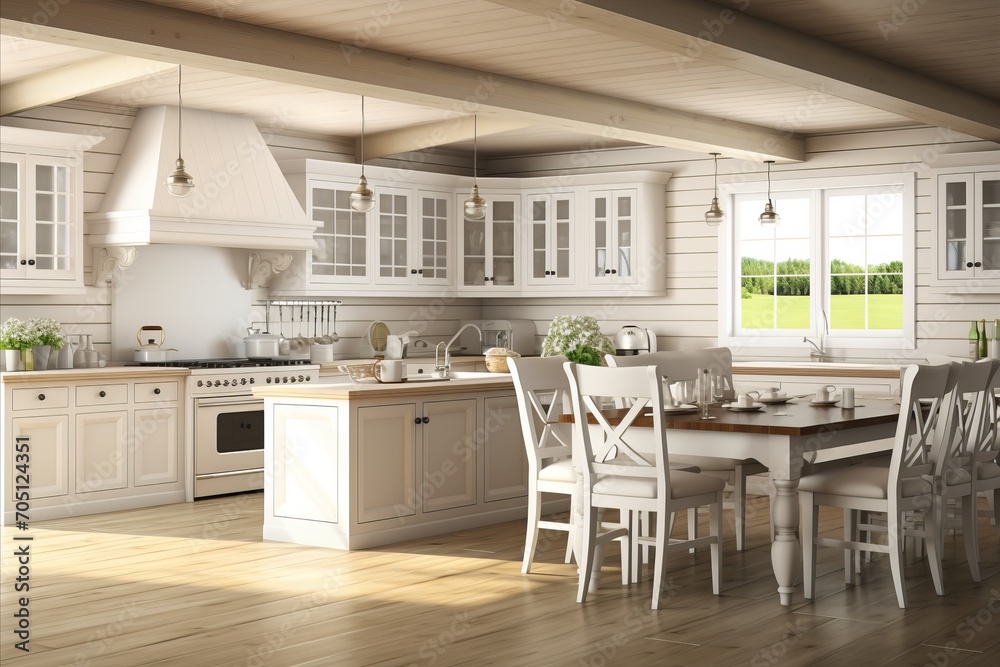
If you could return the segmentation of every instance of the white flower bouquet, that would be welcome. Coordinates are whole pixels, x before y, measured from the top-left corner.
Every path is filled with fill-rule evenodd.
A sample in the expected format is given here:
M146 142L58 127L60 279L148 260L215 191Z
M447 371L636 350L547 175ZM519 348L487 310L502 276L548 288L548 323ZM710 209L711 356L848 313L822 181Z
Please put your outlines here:
M596 318L589 316L557 316L552 321L548 334L543 342L542 356L553 356L562 355L574 362L589 365L603 365L603 355L616 353L613 342L601 332Z
M30 318L25 321L14 318L8 318L0 327L0 349L27 350L39 345L50 345L57 350L62 348L64 340L59 322L50 318Z

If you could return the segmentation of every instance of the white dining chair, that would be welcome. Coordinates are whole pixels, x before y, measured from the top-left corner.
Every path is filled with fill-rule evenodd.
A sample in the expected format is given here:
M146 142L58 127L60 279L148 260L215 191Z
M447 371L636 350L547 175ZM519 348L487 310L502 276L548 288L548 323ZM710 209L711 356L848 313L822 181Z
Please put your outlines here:
M817 546L844 548L845 583L854 585L856 569L852 553L857 550L887 553L899 608L908 606L902 565L905 513L914 510L927 510L933 507L933 487L926 477L932 474L934 467L929 454L936 428L950 408L946 402L950 365L930 366L912 365L906 368L902 382L901 407L889 466L848 466L830 469L800 478L798 489L800 505L804 589L806 599L814 599ZM924 525L914 529L913 534L924 539L935 590L938 595L943 595L942 570L936 539L935 513L925 511ZM819 506L838 507L844 510L844 539L817 537ZM858 516L860 512L886 514L887 545L859 539Z
M976 515L989 517L997 529L998 538L1000 538L1000 524L997 520L997 509L1000 505L1000 427L1000 360L991 360L991 374L984 393L984 405L979 414L982 421L973 431L976 435L970 442L969 449L975 473L973 477L973 497L975 503L980 493L986 494L989 506L983 510L977 510ZM975 542L973 547L978 555L978 525L977 532L971 537Z
M572 426L568 423L560 423L558 419L561 414L571 412L568 380L563 369L566 358L562 356L547 357L508 358L508 364L515 387L522 433L528 464L528 490L527 531L521 573L529 574L536 550L540 528L568 532L565 563L571 562L573 546L573 520L572 511L568 521L541 520L542 493L559 494L572 498L576 490L578 477L572 461Z
M658 609L667 552L692 547L710 546L713 594L719 595L721 582L721 532L724 480L705 474L670 469L666 430L663 424L663 399L661 379L655 367L607 368L567 363L564 368L570 381L574 420L574 459L580 461L583 478L582 510L584 517L578 560L580 571L577 602L585 602L594 561L598 510L616 508L622 517L628 513L643 512L656 515L656 530L653 536L630 535L630 539L653 544L655 551L652 608ZM667 526L668 518L673 512L709 505L710 535L693 540L671 540ZM605 398L625 398L629 407L619 423L612 424L601 410ZM652 428L636 425L635 420L644 415L652 418Z
M661 351L647 354L622 356L606 355L607 366L620 367L656 365L661 376L670 383L696 380L698 369L709 368L714 374L723 377L729 388L728 397L733 395L732 353L726 346L694 350L676 351ZM734 510L734 521L737 551L744 551L745 545L748 477L769 471L766 467L755 459L739 459L707 456L676 456L672 461L696 466L703 472L722 476L731 481ZM689 538L697 537L697 521L689 518Z

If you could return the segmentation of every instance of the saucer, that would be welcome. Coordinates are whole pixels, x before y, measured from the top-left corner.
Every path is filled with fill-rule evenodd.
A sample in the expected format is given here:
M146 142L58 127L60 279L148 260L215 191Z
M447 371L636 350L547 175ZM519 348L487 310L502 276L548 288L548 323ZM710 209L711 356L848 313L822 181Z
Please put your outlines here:
M840 400L839 398L836 398L825 401L821 401L811 400L809 405L817 407L831 407L836 405Z
M735 404L731 404L723 405L723 407L735 412L742 412L757 411L762 409L766 406L762 403L756 403L751 406L739 406Z
M697 405L691 404L681 404L676 406L670 405L664 405L664 412L669 413L674 413L695 412L699 409Z
M766 405L775 405L787 403L792 397L787 395L779 398L760 398L759 401Z

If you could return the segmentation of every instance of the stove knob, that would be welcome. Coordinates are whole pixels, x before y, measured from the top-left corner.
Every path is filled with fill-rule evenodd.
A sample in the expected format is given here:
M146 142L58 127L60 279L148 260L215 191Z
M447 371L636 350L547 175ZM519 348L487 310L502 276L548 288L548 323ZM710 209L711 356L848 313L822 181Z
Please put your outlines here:
M252 376L249 380L250 385L251 384L255 384L255 380Z
M307 382L311 381L311 377L310 375L306 375L305 377L305 381Z
M217 387L221 386L221 381L219 380L215 380L214 382L214 386Z
M246 385L247 383L247 378L243 377L245 378L241 378L240 384L242 385Z
M298 378L299 382L304 382L305 380L304 376L303 375L299 375Z
M200 387L204 386L203 385L203 381L202 380L198 380L197 382L197 386Z
M266 381L267 384L270 384L272 381L273 380L269 377L267 377L265 381ZM251 381L252 383L252 380Z
M230 382L227 378L223 383L223 386L229 386Z
M291 376L290 381L291 383L295 383L296 382L296 378L293 374L293 376Z
M289 382L289 378L286 376L287 377L283 377L282 380L283 383L287 383Z

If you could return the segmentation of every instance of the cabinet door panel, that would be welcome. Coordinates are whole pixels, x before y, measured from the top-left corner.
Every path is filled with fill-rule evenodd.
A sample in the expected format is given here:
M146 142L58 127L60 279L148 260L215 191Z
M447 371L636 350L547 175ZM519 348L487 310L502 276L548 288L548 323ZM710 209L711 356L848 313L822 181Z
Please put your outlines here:
M487 502L527 496L527 460L519 420L516 396L487 397L484 402L483 444L484 458L484 500Z
M68 495L69 437L69 415L55 415L35 417L21 417L13 419L13 437L28 437L31 455L29 472L32 498L36 499ZM7 458L6 464L13 465L12 453L4 453ZM8 489L8 494L13 497L13 484ZM8 476L8 481L14 478Z
M167 408L136 410L134 414L134 486L141 486L177 482L179 478L178 462L179 458L177 430L178 410L174 408Z
M414 486L415 452L414 436L416 409L415 404L400 404L357 408L357 452L358 470L357 491L358 523L414 515L416 511L416 495Z
M421 477L419 488L423 511L433 511L476 504L476 398L462 400L426 402L423 406L423 415L428 420L420 429L423 455Z
M127 411L115 411L77 414L75 427L76 469L75 493L85 493L113 489L125 488L128 483L127 449L128 443L127 421L128 415Z
M275 406L273 431L274 439L272 467L273 473L273 512L275 516L291 517L331 523L339 523L339 449L347 444L338 441L339 408L330 408L289 404Z

